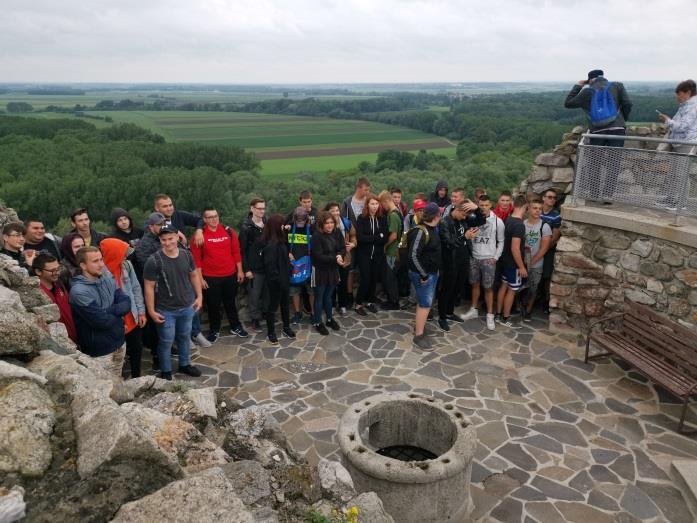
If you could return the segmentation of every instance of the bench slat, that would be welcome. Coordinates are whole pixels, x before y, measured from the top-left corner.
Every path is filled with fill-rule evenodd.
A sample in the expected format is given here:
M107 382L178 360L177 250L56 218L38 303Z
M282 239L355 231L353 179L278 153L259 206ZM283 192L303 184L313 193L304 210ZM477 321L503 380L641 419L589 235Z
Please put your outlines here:
M686 369L689 373L697 375L697 366L691 361L697 351L697 347L693 347L687 346L683 343L668 336L664 336L653 327L649 321L641 321L637 318L630 315L625 315L623 322L623 333L645 349L661 355L670 360L674 365Z
M697 384L697 380L681 373L667 363L657 359L639 348L632 345L631 341L627 340L616 334L609 333L592 336L593 341L614 353L634 366L663 386L678 396L685 396L691 388Z

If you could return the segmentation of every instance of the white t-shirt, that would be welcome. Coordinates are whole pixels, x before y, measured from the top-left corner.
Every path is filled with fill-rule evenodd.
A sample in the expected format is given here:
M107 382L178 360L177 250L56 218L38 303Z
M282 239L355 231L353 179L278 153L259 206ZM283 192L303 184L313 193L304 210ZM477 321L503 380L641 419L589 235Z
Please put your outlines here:
M540 220L533 224L530 223L529 220L524 220L526 233L525 244L525 260L527 268L532 269L542 268L544 263L544 257L542 258L532 266L529 265L530 260L539 252L542 242L542 238L547 237L552 235L552 231L549 225Z

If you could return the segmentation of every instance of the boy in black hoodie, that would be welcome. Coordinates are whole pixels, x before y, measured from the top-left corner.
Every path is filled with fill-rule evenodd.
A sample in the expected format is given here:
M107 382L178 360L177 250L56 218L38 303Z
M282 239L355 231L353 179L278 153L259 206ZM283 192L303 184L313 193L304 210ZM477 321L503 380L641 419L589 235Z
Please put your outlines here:
M134 227L132 218L126 210L121 208L113 208L111 215L111 223L114 228L110 237L119 239L127 243L133 248L144 235L144 231L142 228Z
M266 309L268 302L268 291L265 285L265 274L263 261L261 257L262 246L259 242L266 222L265 214L266 206L265 200L261 198L253 198L250 203L250 212L240 228L239 240L242 253L242 263L247 285L250 318L253 330L257 331L261 330L261 323L262 311Z
M442 216L446 207L451 204L451 200L448 194L448 184L446 180L442 180L437 183L436 187L435 192L431 194L429 201L437 204L439 208L441 216Z

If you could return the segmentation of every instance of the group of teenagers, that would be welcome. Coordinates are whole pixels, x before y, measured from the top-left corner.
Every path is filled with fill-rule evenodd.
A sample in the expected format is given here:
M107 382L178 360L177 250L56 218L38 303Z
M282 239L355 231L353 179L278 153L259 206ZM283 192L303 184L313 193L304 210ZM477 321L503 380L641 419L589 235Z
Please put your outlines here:
M482 298L487 328L494 331L496 322L513 329L521 325L511 320L511 312L521 289L527 289L527 299L518 302L523 321L528 319L541 283L545 305L561 218L556 205L557 192L549 188L538 201L502 192L496 203L479 188L470 200L461 187L449 192L447 182L439 182L432 195L416 194L410 210L397 187L373 195L368 178L358 178L354 192L341 202L329 202L318 211L308 190L299 194L298 205L289 215L273 214L267 217L265 199L255 197L238 232L222 224L216 208L207 208L200 214L177 210L170 196L161 193L154 198L154 209L140 229L125 209L113 209L113 230L107 235L92 228L87 208L76 209L70 216L73 229L61 239L47 233L40 218L4 225L2 254L11 257L38 279L42 290L58 307L68 335L81 351L101 362L106 369L121 376L125 357L129 359L130 377L140 376L143 345L153 351L153 365L164 379L173 379L172 352L178 353L178 372L199 377L200 369L190 363L191 343L208 348L220 338L223 310L226 314L231 335L245 338L249 335L239 317L235 300L241 285L246 288L250 330L265 331L269 342L277 345L276 314L280 310L282 337L295 338L294 328L309 314L313 328L322 336L342 329L334 312L343 317L351 308L358 315L376 314L381 310L416 309L413 344L421 350L432 350L428 321L434 301L438 300L438 327L449 332L451 323L478 318ZM209 322L208 335L203 335L199 313L205 305ZM470 301L469 311L455 315L455 306Z

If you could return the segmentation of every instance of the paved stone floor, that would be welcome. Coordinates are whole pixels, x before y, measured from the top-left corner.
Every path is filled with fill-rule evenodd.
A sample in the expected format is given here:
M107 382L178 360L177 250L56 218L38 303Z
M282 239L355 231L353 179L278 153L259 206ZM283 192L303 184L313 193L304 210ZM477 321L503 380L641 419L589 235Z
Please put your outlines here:
M610 359L584 365L582 340L574 329L552 331L541 317L517 331L499 326L491 334L480 319L454 325L450 332L434 338L438 346L432 353L415 350L411 343L411 312L380 313L360 320L354 315L339 319L344 329L324 338L303 324L296 340L281 340L280 346L270 346L261 332L246 339L224 337L212 347L198 351L194 359L204 372L200 382L226 389L226 394L246 405L270 403L293 448L315 463L320 456L339 457L334 437L340 416L348 405L384 391L412 391L441 398L456 405L475 427L479 439L472 474L472 491L475 520L532 523L578 522L585 523L652 521L689 522L696 521L670 474L670 464L673 459L697 458L697 440L678 435L674 430L680 407L669 395L656 389L640 375ZM691 410L689 419L697 423L697 414Z

